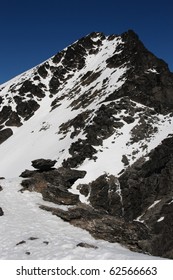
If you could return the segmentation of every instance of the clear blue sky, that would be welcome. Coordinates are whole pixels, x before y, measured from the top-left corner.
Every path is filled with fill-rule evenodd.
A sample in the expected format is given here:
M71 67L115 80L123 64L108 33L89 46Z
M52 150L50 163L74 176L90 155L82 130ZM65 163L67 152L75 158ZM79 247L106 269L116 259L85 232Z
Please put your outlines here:
M157 56L165 60L168 64L171 71L173 72L173 0L144 0L146 1L132 0L89 0L85 1L81 0L50 0L46 1L28 0L2 0L0 7L0 84L21 73L33 67L47 59L78 39L94 31L100 31L107 35L112 34L120 34L132 28L139 36L145 46Z

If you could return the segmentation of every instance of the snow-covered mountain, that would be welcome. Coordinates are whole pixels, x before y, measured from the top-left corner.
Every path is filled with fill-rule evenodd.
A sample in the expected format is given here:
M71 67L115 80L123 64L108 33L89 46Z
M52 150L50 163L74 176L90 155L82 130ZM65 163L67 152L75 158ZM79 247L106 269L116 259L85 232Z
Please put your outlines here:
M167 64L147 50L134 32L130 30L120 35L105 36L101 33L94 32L76 42L46 61L0 86L0 102L1 106L0 117L0 176L6 179L1 181L0 204L2 214L1 219L6 227L1 236L7 231L13 220L13 216L19 212L18 204L21 198L21 205L27 201L35 209L32 200L34 196L37 202L37 193L28 194L26 190L39 192L45 200L40 207L51 212L62 219L89 231L94 237L113 242L118 242L136 251L171 258L173 257L173 238L169 236L172 231L173 181L172 164L173 152L172 148L173 100L173 74L169 70ZM49 166L36 167L35 172L33 161L38 159L50 159L55 162L55 169ZM46 254L24 255L12 254L10 245L9 254L15 258L44 258ZM42 222L43 215L52 215L36 207L38 216ZM10 199L13 200L14 209L13 213L8 210L10 206ZM50 251L47 258L60 257ZM19 196L16 191L23 186L23 193ZM56 219L52 216L52 227L56 224ZM3 237L5 247L10 241ZM22 241L25 237L18 227ZM9 258L8 251L1 258ZM23 223L19 218L18 222L21 229ZM69 229L74 230L73 226L68 225ZM48 164L41 160L41 165ZM24 179L16 179L21 175ZM42 236L40 228L38 236ZM26 168L32 170L23 172ZM48 199L51 205L45 203ZM47 225L43 223L43 228Z

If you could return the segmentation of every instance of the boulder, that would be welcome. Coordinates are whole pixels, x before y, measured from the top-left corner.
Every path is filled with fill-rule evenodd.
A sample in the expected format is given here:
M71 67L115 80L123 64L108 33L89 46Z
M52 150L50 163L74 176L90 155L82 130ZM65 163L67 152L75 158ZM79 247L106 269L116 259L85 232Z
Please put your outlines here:
M32 166L36 169L40 170L41 171L47 171L51 169L52 169L52 168L55 164L57 162L56 160L44 159L40 158L42 159L37 159L32 161Z
M91 244L85 243L86 242L81 242L76 245L78 247L88 248L97 249L98 247Z

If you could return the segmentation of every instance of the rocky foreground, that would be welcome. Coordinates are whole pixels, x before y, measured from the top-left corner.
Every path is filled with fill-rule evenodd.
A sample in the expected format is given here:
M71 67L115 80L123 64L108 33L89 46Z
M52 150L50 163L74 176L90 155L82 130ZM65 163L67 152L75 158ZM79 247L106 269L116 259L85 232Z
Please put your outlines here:
M173 246L172 234L173 190L170 183L165 189L165 182L173 177L171 169L173 158L173 137L166 140L150 154L150 159L147 161L140 160L131 167L128 168L125 173L118 178L112 175L104 174L94 181L88 184L78 184L79 194L73 194L71 188L75 181L85 176L86 172L62 167L57 169L53 167L55 161L41 159L33 161L32 165L37 169L32 171L26 170L20 176L25 178L22 182L22 187L21 192L26 190L40 192L44 200L52 202L61 205L68 205L67 211L60 208L40 205L40 208L48 211L73 225L89 231L93 237L111 242L118 242L134 251L146 253L169 258L173 258L173 251L169 249ZM79 199L82 194L86 199L86 203L82 203ZM144 193L143 186L148 186L148 191Z

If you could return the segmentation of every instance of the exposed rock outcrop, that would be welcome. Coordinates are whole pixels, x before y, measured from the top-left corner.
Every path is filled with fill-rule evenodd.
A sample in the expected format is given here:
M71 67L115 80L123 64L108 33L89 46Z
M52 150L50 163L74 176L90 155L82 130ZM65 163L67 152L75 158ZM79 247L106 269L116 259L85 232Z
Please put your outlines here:
M61 209L53 208L45 206L40 206L40 208L52 212L52 214L57 216L61 218L65 221L69 222L73 225L89 231L94 238L98 239L102 239L106 240L110 242L118 242L124 245L130 249L136 251L140 252L145 251L146 247L145 242L148 241L149 242L150 236L147 227L137 222L131 222L129 223L120 218L109 215L96 210L92 207L84 205L78 207L70 208L67 212Z
M42 193L43 199L54 203L66 205L76 205L79 201L79 196L68 191L68 190L73 184L76 180L85 176L86 172L84 171L73 170L66 168L61 167L58 169L52 168L56 162L48 159L47 160L43 159L40 159L32 161L32 165L39 170L31 170L33 171L25 170L20 176L28 179L23 180L21 184L23 188L20 190L23 191L27 190L32 191L36 191Z
M98 210L99 211L115 216L122 216L122 209L121 198L118 192L119 192L119 183L116 177L112 175L109 176L105 174L101 176L94 181L89 184L90 193L89 194L88 200L93 208Z
M150 52L145 48L143 44L139 39L137 35L131 30L122 34L122 36L124 43L125 44L119 45L121 52L108 59L107 62L108 67L116 67L124 61L125 64L128 60L129 69L127 72L127 79L125 84L117 91L116 91L107 98L107 100L113 100L120 97L125 96L129 96L133 100L148 106L155 108L157 112L161 112L163 113L168 110L173 109L173 73L170 72L167 64L162 60L157 58Z

